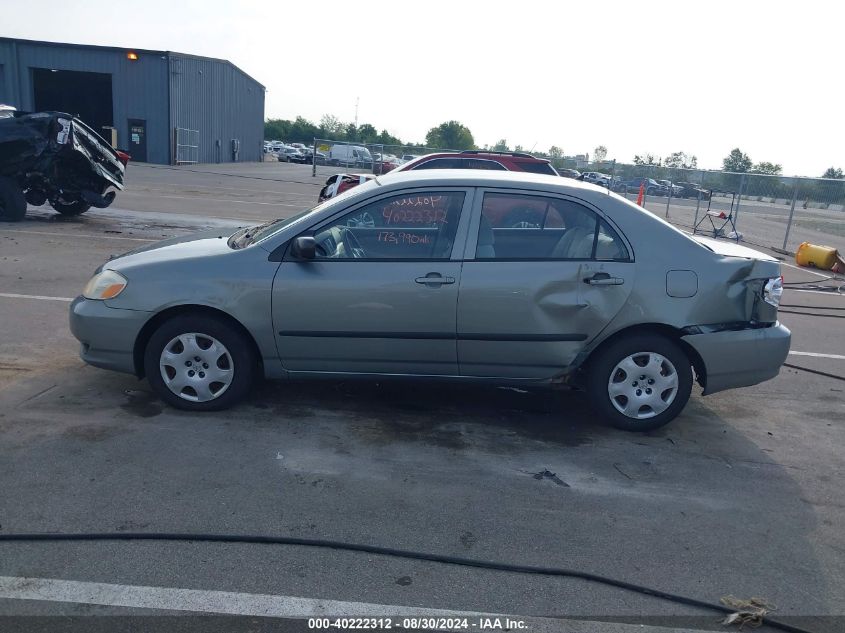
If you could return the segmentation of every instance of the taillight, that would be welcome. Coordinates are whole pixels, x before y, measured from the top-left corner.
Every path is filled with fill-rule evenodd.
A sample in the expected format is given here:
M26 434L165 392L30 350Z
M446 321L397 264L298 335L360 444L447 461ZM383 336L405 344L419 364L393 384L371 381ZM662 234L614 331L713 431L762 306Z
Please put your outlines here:
M763 297L765 302L777 308L779 306L783 291L783 276L769 279L766 283L763 290Z

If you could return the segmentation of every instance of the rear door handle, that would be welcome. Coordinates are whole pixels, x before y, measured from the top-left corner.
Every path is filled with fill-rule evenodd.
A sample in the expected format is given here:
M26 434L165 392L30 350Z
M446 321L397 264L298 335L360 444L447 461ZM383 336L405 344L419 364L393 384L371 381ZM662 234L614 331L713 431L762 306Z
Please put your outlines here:
M424 276L415 278L415 282L419 284L423 284L431 286L437 286L445 284L455 284L455 277L443 277L440 273L432 272Z
M591 285L600 285L605 286L616 285L620 285L624 284L624 278L612 277L607 273L601 272L600 273L596 273L592 276L583 279L584 283Z

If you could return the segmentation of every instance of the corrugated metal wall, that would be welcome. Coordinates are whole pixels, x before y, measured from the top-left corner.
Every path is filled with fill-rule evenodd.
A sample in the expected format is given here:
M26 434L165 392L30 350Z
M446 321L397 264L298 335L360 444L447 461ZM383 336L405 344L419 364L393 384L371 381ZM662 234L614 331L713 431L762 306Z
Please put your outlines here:
M210 163L233 161L232 140L237 139L240 144L238 161L261 161L263 153L264 87L227 62L183 56L173 52L171 56L171 119L173 127L181 127L199 131L199 162Z
M172 162L174 127L183 127L199 131L199 162L232 162L232 138L240 141L239 161L261 161L263 152L264 87L228 62L171 53L137 50L139 60L131 61L125 56L128 50L90 47L64 46L59 44L0 39L0 101L25 110L33 110L32 68L43 68L108 73L112 76L114 126L118 129L118 146L128 147L128 119L144 119L147 123L148 162L164 164Z
M129 61L124 50L82 48L0 40L0 62L5 65L10 104L24 110L32 110L34 106L31 68L40 68L107 73L112 75L113 119L118 135L118 147L128 147L128 119L145 119L147 123L147 149L149 162L167 164L170 160L170 136L168 120L167 61L165 54L140 53L137 61ZM20 87L15 90L14 79Z

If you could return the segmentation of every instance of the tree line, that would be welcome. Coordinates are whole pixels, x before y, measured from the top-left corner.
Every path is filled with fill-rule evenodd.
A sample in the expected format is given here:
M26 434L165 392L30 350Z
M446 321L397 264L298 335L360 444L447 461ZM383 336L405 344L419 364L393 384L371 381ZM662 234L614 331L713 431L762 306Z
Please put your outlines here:
M265 139L310 144L315 138L356 143L406 147L410 149L450 149L455 150L478 149L470 129L459 121L450 120L430 128L423 143L404 140L391 134L385 129L379 130L369 122L357 125L353 122L344 122L334 115L324 114L317 124L298 115L294 120L280 119L266 119L265 124ZM697 156L679 150L663 157L648 153L634 155L633 166L643 168L656 175L650 177L669 178L673 174L681 180L687 179L680 170L694 170L698 168ZM766 176L782 176L782 165L766 161L756 162L738 148L734 148L723 160L723 170L732 173ZM531 150L531 154L549 159L557 167L575 167L575 161L565 158L562 148L553 144L547 151ZM759 180L760 184L754 188L766 187L767 192L783 193L788 187L776 179L757 179L747 178L748 185ZM607 169L606 161L608 150L606 146L600 144L594 150L591 168L595 170ZM496 151L526 151L521 145L517 145L511 150L506 139L501 139L491 146L485 145L481 149ZM738 186L740 177L723 174L717 186L725 188ZM842 168L829 167L821 177L831 179L845 179ZM618 168L621 175L631 171L631 177L636 177L642 170L631 170L620 164ZM750 191L748 195L758 195Z
M357 125L353 122L343 122L334 115L326 114L321 117L319 125L298 115L294 120L278 119L269 119L265 120L264 139L269 140L281 140L309 144L315 139L322 139L367 144L375 144L416 148L453 149L460 150L477 148L471 132L466 126L457 121L447 121L429 129L424 143L405 141L391 134L385 129L378 131L376 127L369 123Z

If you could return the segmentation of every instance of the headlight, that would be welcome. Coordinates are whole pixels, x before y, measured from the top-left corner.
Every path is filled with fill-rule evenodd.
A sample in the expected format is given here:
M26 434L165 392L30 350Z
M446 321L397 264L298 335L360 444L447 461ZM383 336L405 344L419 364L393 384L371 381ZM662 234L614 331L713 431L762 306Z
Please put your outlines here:
M769 304L777 308L779 305L783 292L783 276L769 279L764 286L763 295L764 300Z
M125 277L113 270L106 269L95 275L91 279L86 285L82 293L84 297L88 299L99 300L111 299L119 295L127 285L127 281Z

